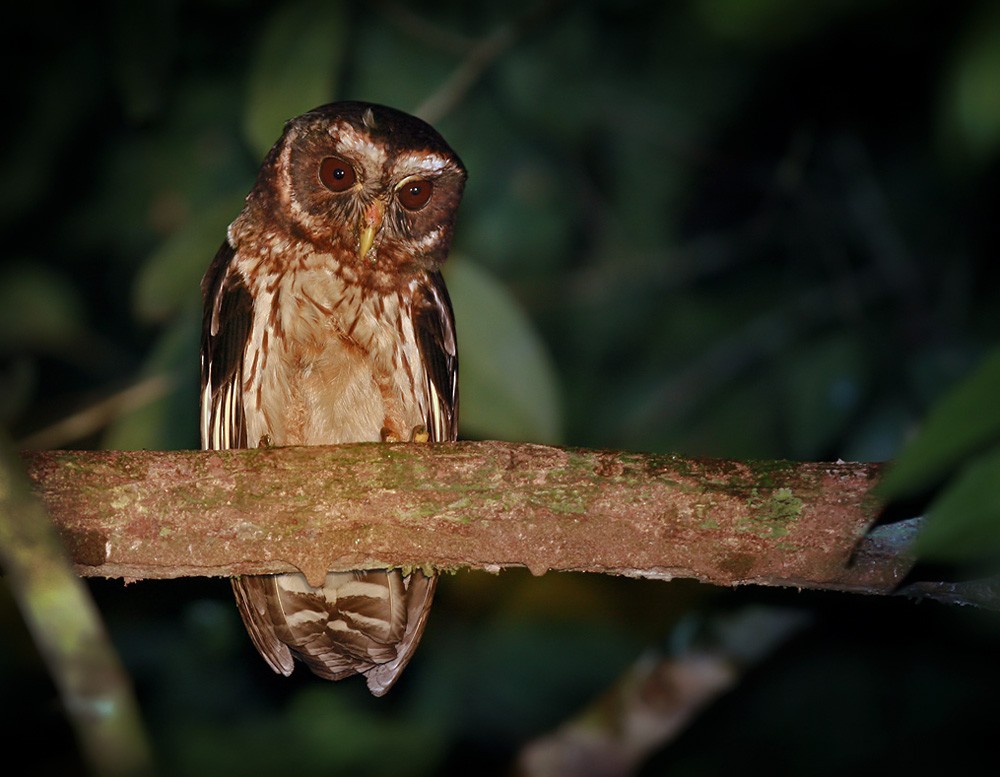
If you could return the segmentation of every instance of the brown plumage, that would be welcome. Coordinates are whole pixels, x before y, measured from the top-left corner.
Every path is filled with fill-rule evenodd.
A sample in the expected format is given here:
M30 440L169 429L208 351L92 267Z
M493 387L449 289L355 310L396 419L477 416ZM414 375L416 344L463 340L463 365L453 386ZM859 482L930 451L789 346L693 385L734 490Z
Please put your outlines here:
M466 173L459 158L432 127L411 116L382 106L351 102L325 105L290 121L262 165L257 181L203 280L201 433L203 448L330 444L367 441L454 440L457 436L457 354L452 309L439 269L447 255ZM301 574L243 577L232 580L238 607L255 646L275 671L290 675L297 657L318 675L332 680L363 673L373 694L382 695L393 685L421 638L437 579L417 572L404 576L398 569L329 573L323 586L313 589Z

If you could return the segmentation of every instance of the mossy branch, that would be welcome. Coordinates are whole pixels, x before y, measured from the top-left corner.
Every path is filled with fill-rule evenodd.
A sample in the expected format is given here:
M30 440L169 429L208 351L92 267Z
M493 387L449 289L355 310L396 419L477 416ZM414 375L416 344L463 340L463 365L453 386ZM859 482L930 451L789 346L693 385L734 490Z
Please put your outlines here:
M913 564L907 550L912 524L889 534L868 532L881 507L870 494L881 470L878 464L836 463L746 462L490 442L429 445L356 445L205 452L30 452L23 456L35 489L54 518L81 575L131 578L232 575L302 570L311 581L321 581L326 571L390 566L496 570L523 565L535 573L569 570L664 579L688 577L723 586L754 584L847 590L880 594L895 592ZM925 586L920 594L963 600L961 591Z

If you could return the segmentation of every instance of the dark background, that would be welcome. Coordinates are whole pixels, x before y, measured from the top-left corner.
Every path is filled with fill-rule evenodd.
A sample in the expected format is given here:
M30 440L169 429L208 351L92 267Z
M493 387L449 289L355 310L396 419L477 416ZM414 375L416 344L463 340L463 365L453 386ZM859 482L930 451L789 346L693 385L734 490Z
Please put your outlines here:
M880 461L893 458L939 398L971 372L998 340L997 168L1000 145L1000 14L993 2L717 0L552 3L156 2L26 7L9 16L0 193L0 420L23 446L166 449L197 447L198 283L285 118L333 99L365 99L427 114L469 167L470 178L446 275L459 319L463 436L729 457ZM288 680L272 674L249 645L224 580L89 581L136 687L157 752L170 773L261 773L311 768L323 773L504 773L521 745L571 716L622 673L647 647L668 644L679 625L747 604L801 607L812 624L757 667L648 764L645 774L724 775L765 765L769 774L926 773L995 760L999 627L994 613L898 599L747 589L510 571L497 576L467 572L444 579L422 648L397 687L385 700L370 699L361 681L326 684L300 670ZM82 770L52 686L6 590L0 596L0 678L10 752L37 764L37 773ZM92 420L85 432L68 435L51 425L79 410ZM507 23L511 38L492 56L482 42Z

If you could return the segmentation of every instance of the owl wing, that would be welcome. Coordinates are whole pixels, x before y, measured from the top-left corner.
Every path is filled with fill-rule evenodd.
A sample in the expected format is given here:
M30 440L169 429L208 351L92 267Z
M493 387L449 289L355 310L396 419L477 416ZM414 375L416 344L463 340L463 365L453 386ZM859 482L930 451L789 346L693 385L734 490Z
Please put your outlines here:
M201 348L201 440L203 449L243 448L247 446L246 427L242 397L242 378L244 354L252 323L253 309L252 297L240 277L232 270L234 250L227 241L219 249L202 282L204 309Z
M442 275L438 271L429 274L427 283L423 285L415 299L414 326L418 348L420 352L427 378L428 403L427 426L431 441L453 441L457 439L458 403L458 358L453 309Z
M227 241L221 246L203 279L202 286L204 309L201 349L201 440L203 449L247 448L246 420L244 413L242 383L244 355L253 320L253 304L251 295L240 276L233 270L234 249ZM266 618L268 603L268 587L261 582L270 578L244 577L232 580L238 605L254 645L276 672L289 675L295 667L289 648L276 637Z

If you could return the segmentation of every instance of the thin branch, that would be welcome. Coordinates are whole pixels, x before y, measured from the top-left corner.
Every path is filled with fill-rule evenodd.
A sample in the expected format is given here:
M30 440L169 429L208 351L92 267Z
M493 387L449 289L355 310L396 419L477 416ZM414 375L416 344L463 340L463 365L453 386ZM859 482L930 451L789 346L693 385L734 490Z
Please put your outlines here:
M456 106L494 63L530 30L564 4L565 0L543 0L538 5L512 21L501 24L470 48L463 60L444 83L413 112L429 123L436 124Z
M99 775L128 775L151 772L150 752L129 681L117 658L89 592L75 574L58 535L21 469L21 463L6 440L0 440L0 560L12 591L57 686L66 711L90 766Z
M719 617L708 623L699 641L667 654L663 651L650 651L638 659L613 686L585 709L557 729L527 744L520 754L515 772L518 777L616 777L633 774L652 753L677 737L706 706L737 684L743 674L806 626L810 617L802 611L751 606L734 614Z
M384 18L398 30L417 41L421 46L433 49L438 49L458 54L464 54L474 47L475 40L448 28L431 22L402 3L385 0L376 0L373 4L380 12Z
M158 374L144 378L57 421L21 439L18 445L25 449L44 449L61 447L84 438L101 430L123 415L153 402L166 395L173 387L175 382L170 375Z

